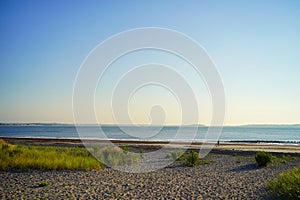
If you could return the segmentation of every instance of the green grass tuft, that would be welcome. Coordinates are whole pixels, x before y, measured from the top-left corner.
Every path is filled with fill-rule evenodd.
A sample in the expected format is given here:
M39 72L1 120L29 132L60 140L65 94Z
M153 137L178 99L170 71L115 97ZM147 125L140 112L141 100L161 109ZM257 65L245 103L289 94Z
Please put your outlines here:
M49 185L49 183L47 182L41 182L39 185L39 187L45 187Z
M144 158L144 149L143 148L139 148L140 158Z

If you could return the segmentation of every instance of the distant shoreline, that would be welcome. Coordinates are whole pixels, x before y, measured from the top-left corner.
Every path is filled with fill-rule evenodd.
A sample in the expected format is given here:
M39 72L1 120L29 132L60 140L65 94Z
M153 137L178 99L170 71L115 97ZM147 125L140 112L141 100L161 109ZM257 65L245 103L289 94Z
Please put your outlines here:
M149 143L160 144L166 144L170 143L177 144L191 144L200 145L204 143L200 140L195 140L191 141L187 140L163 140L165 139L157 140L152 140L130 139L121 139L107 138L103 139L99 138L77 138L69 137L71 138L63 137L59 138L53 137L14 137L0 136L0 139L16 140L35 141L62 141L79 143L83 141L86 142L106 142L108 141L120 143L145 143L145 144ZM218 140L220 143L225 144L253 144L270 145L268 144L275 145L299 145L300 147L300 141L271 140ZM210 142L209 141L205 143L217 143L212 141Z

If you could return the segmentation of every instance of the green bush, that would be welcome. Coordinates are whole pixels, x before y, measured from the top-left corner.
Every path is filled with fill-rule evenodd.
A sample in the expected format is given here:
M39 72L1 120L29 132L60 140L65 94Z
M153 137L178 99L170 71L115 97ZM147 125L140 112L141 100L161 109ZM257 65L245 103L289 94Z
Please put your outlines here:
M183 163L184 164L190 167L192 167L198 165L200 163L199 160L199 155L198 153L194 151L190 151L190 152L185 153L181 159Z
M293 169L293 170L280 174L279 177L268 182L268 187L277 195L281 198L284 199L300 199L300 166L298 167Z
M265 152L259 151L261 152L257 152L255 156L255 159L259 167L260 166L266 166L270 163L272 163L272 154L268 153L269 152Z

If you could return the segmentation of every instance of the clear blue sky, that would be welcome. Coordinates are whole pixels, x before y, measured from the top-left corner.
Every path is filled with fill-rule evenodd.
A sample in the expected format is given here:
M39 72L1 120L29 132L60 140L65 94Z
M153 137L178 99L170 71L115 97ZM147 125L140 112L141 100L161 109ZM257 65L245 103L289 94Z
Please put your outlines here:
M205 48L217 66L223 81L227 100L225 121L226 125L258 123L300 123L300 1L295 0L245 1L236 0L222 1L123 1L76 1L72 0L60 1L56 0L46 1L20 1L11 0L0 2L0 65L1 69L0 78L0 122L73 122L72 111L72 95L73 85L77 71L84 59L95 46L106 38L119 32L138 27L161 27L177 30L193 38ZM207 115L200 123L210 123ZM108 118L106 123L111 123Z

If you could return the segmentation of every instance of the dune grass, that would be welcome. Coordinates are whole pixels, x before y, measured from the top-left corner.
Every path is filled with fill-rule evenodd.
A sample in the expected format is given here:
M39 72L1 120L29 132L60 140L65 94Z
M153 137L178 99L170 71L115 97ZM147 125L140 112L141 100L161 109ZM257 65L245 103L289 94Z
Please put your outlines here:
M110 146L104 147L94 146L91 150L91 151L101 162L105 163L105 165L109 167L114 166L123 165L127 166L136 163L140 160L141 156L137 153L130 152L130 148L126 146L119 147L115 146Z
M300 166L296 168L287 172L285 172L279 175L279 177L268 182L268 186L273 192L276 195L280 198L283 199L300 199Z
M91 170L95 170L101 169L105 166L94 158L85 148L71 147L40 146L30 146L12 145L7 143L2 140L0 143L0 169L26 169L49 170Z
M129 165L138 162L142 154L133 153L129 151L129 147L124 150L119 147L112 147L108 146L106 147L96 146L89 149L89 152L86 148L72 147L42 146L32 146L12 145L0 140L0 169L26 169L49 170L86 170L86 171L103 169L106 166L110 167L118 165Z

